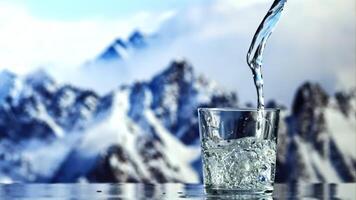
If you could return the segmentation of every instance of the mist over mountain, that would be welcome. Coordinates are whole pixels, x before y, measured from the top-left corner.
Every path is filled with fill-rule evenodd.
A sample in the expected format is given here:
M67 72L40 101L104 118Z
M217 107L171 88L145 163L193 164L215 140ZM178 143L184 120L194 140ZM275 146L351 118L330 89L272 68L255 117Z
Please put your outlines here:
M0 182L138 182L197 182L201 180L201 167L198 129L196 108L201 106L208 107L237 107L241 104L236 93L222 89L213 81L195 72L193 66L185 60L177 60L171 62L165 69L146 81L123 85L104 95L99 95L93 91L69 85L58 84L44 71L37 71L26 76L18 76L8 71L3 71L0 75L2 83L0 87L1 94L0 119ZM277 181L355 181L356 155L354 149L356 118L355 91L342 91L330 97L319 84L306 82L296 92L291 110L283 110L280 124L278 150ZM270 102L269 106L279 106L274 102Z

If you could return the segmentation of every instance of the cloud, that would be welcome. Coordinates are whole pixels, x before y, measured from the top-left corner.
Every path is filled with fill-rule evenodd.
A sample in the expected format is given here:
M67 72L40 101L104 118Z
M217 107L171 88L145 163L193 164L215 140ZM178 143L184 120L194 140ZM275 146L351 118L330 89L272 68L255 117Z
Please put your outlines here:
M63 74L72 73L71 80L91 87L101 81L101 87L109 90L121 83L137 80L148 79L161 70L174 58L186 58L191 62L198 72L214 79L227 88L237 91L242 102L253 101L257 98L252 79L252 75L245 61L246 54L253 35L258 25L270 6L271 1L263 0L225 0L193 5L179 11L169 11L161 13L150 13L146 12L136 13L129 19L116 19L103 21L93 20L71 21L67 22L39 19L32 16L23 8L16 6L0 7L0 63L1 67L18 66L18 71L26 71L31 66L49 63L55 63L59 66L56 70ZM280 22L267 44L263 68L265 83L265 93L266 99L277 99L290 106L295 90L303 81L309 80L319 82L331 93L337 89L356 86L355 47L355 1L351 0L338 1L330 0L300 0L296 1L288 1ZM118 36L124 37L136 27L151 31L156 31L164 42L152 45L147 52L135 56L125 66L121 66L117 70L104 72L95 77L86 77L87 82L81 80L79 72L74 72L71 67L94 57L100 52ZM67 65L68 70L62 70Z
M277 99L290 106L296 87L306 80L318 82L331 93L338 89L356 87L355 42L355 2L351 0L346 0L342 2L330 0L300 0L298 1L288 1L280 22L267 44L263 69L265 81L265 95L267 99ZM165 48L164 52L151 56L166 60L175 56L188 58L200 73L204 73L230 89L237 90L242 102L251 101L256 98L256 92L253 85L252 75L245 61L246 54L253 35L258 25L270 6L271 1L258 0L243 4L237 4L238 1L214 1L213 3L189 8L165 23L160 31L176 39Z
M0 2L0 69L4 68L8 68L18 73L25 73L30 71L39 66L57 66L60 68L70 68L74 66L78 66L85 61L93 58L118 36L125 37L134 29L139 28L148 31L152 31L164 20L172 14L172 11L160 13L154 13L143 11L132 15L125 19L114 19L110 20L98 19L92 19L72 21L67 21L44 19L33 16L27 9L19 4L15 4Z

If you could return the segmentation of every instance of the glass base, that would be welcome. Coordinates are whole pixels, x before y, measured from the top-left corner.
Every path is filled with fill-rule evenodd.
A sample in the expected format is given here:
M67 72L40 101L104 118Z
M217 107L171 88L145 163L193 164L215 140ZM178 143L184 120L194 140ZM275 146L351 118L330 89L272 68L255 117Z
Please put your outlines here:
M207 195L211 195L216 196L214 195L221 196L238 196L242 197L251 198L253 199L255 197L259 199L261 197L272 197L273 189L273 187L264 189L258 189L254 190L250 189L249 190L239 189L233 189L219 188L205 187L205 191Z

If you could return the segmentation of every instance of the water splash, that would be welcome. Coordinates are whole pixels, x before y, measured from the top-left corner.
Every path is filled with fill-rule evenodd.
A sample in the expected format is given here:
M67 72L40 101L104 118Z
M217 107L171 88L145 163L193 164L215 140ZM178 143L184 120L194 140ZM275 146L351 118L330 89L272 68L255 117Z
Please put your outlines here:
M287 0L275 0L271 7L259 26L253 38L249 49L247 55L247 62L252 71L254 79L255 86L257 91L258 100L257 105L258 110L264 110L264 102L263 85L264 85L262 73L262 69L263 53L268 39L272 33L276 25L280 18L282 11Z

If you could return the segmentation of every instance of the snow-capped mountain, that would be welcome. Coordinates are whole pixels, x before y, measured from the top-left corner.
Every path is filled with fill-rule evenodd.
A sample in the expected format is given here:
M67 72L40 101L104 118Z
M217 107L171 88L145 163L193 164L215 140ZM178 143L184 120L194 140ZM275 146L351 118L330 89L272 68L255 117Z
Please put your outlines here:
M200 157L200 151L197 145L190 146L186 144L197 144L198 138L196 112L196 107L200 105L225 104L232 106L236 105L236 95L219 89L215 83L195 74L191 65L185 61L173 61L168 68L147 82L139 82L129 86L124 86L104 97L106 111L101 113L98 118L100 122L90 128L78 147L73 150L56 174L54 181L67 182L76 181L81 178L91 181L109 181L178 182L199 182L199 177L193 165Z
M318 182L322 181L331 182L351 182L356 180L356 150L355 146L356 136L356 92L352 91L348 93L338 93L334 96L330 96L317 84L307 82L297 90L290 114L287 114L281 127L279 137L278 162L277 178L280 181L301 181Z
M198 149L190 148L185 146L165 129L148 108L142 110L143 115L148 118L152 131L156 133L156 139L149 135L151 130L146 130L130 118L127 114L130 108L129 99L129 90L125 89L110 94L111 103L110 108L106 113L102 113L98 122L88 130L76 148L70 153L57 173L53 181L68 182L77 181L81 178L85 178L90 181L108 182L125 181L133 181L160 182L173 181L188 182L197 180L197 175L189 165L190 161L199 157L199 153ZM179 152L183 153L187 156L174 157L170 156Z
M136 52L141 50L147 47L149 44L154 38L154 36L146 34L138 30L136 30L125 40L121 38L118 38L114 41L94 60L92 64L94 65L99 62L100 64L114 62L118 62L126 59Z
M3 133L6 133L9 138L14 139L22 139L33 136L30 134L35 134L40 137L46 137L51 135L55 135L59 137L63 136L66 132L80 129L87 125L85 124L92 116L94 110L95 112L98 97L95 93L89 90L82 90L70 85L57 85L51 77L43 71L39 70L25 77L19 77L9 72L3 72L9 79L2 79L7 82L2 85L2 103L0 107L1 111L1 121L0 126Z
M100 97L93 92L66 85L58 85L42 70L22 78L12 75L11 82L19 81L22 87L15 97L8 95L4 95L7 100L3 107L10 108L1 110L1 115L10 117L2 119L2 144L13 146L13 152L4 151L4 157L16 154L20 159L19 163L26 166L27 170L32 172L19 173L24 167L14 167L12 162L5 160L0 168L1 174L8 175L7 179L23 181L39 181L70 182L84 179L90 181L136 181L165 182L169 181L192 182L200 181L194 163L199 160L200 151L197 145L189 146L185 144L196 144L198 140L196 109L197 105L228 105L233 106L237 104L236 95L219 89L215 83L195 74L191 65L184 61L174 61L162 72L148 81L121 87L105 96ZM60 149L57 153L43 155L46 145L49 149ZM30 114L19 112L12 113L13 110L25 111L30 110ZM10 125L14 120L20 128L15 128ZM39 145L40 150L32 149L35 145ZM19 99L15 104L13 98ZM8 170L15 172L8 174ZM12 89L14 84L9 84ZM16 120L25 118L26 120Z
M16 181L36 181L40 180L44 177L52 176L53 170L59 165L65 154L71 148L70 144L75 142L74 135L68 133L79 131L90 121L96 110L98 96L93 92L76 88L68 85L59 85L43 71L37 71L25 77L21 77L4 70L1 74L2 79L0 105L0 153L1 157L0 168L0 174L1 180Z
M0 91L0 182L75 182L79 181L100 182L198 182L201 178L201 167L196 108L200 106L223 107L238 107L237 94L220 89L217 84L201 75L197 75L191 65L184 60L171 62L167 68L149 80L121 86L102 97L94 92L69 85L59 85L43 71L38 71L24 77L20 77L7 71L0 73L1 80ZM279 133L277 181L355 181L356 157L355 145L356 137L356 92L339 92L334 96L329 96L318 84L306 83L297 90L291 110L282 111ZM270 102L268 106L277 106L276 102Z

